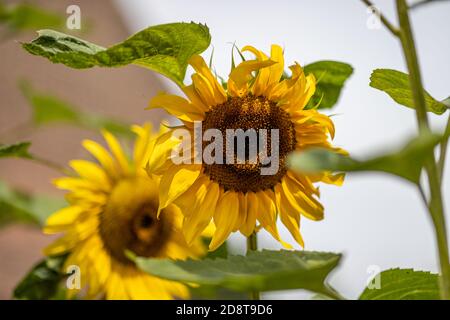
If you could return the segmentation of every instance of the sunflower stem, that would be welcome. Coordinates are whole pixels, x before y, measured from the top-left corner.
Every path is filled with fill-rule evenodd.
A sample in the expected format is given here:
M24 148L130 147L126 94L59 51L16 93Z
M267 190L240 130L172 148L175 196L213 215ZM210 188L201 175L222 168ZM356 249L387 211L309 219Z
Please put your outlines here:
M338 293L331 285L327 284L326 283L324 287L324 291L323 293L329 297L335 300L346 300L343 296Z
M400 33L399 29L397 28L393 25L390 22L381 12L379 12L379 16L381 21L384 25L394 36L399 37ZM369 0L360 0L369 7L374 7L374 4Z
M435 230L436 240L438 247L441 274L440 281L440 291L441 299L450 300L450 267L445 217L443 205L439 173L434 154L431 151L424 166L427 174L430 193L430 200L427 205ZM420 134L426 134L430 132L423 88L418 60L408 12L408 7L405 0L397 0L397 12L400 25L400 39L409 72L410 85L412 90L417 120Z
M446 155L447 147L449 140L448 136L446 139L445 137L440 144L440 156L438 162L438 167L440 182L442 186L442 184ZM445 131L445 135L447 136L450 134L450 116L449 114Z
M249 236L247 238L247 255L252 251L257 251L257 236L256 232L254 232ZM260 292L258 291L252 291L250 294L251 301L252 300L260 300Z
M63 166L56 163L50 160L35 156L34 154L31 159L33 161L39 164L49 168L55 171L57 171L65 175L71 176L72 174L72 172Z

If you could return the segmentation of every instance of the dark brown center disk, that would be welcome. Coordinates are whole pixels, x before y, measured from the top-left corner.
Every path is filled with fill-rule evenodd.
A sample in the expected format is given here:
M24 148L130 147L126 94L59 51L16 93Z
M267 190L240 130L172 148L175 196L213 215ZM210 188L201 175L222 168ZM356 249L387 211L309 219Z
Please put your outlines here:
M204 171L211 179L219 184L226 190L231 190L245 193L250 191L255 192L272 188L279 182L286 172L285 161L288 154L294 150L296 143L294 126L288 113L280 108L273 102L261 96L256 97L251 95L243 97L236 97L230 98L224 103L216 106L206 114L205 119L202 124L203 131L210 129L217 129L221 131L224 139L223 158L225 162L226 156L226 145L225 138L227 129L241 129L245 131L249 129L254 129L258 134L260 129L267 129L267 142L260 141L259 136L257 141L259 150L266 147L269 158L271 155L271 129L279 129L279 169L274 175L261 175L261 167L271 165L263 164L259 156L258 157L256 163L246 160L245 163L223 164L203 164ZM246 155L249 146L246 144ZM209 142L204 142L204 148ZM234 156L236 160L236 151L234 151Z
M156 190L151 190L147 184L139 180L122 182L112 193L109 201L104 210L100 215L99 233L105 248L113 258L124 264L133 264L126 255L126 250L133 251L137 256L148 257L154 257L159 255L169 240L172 232L172 222L168 214L161 213L159 218L157 217L158 203L157 199L153 199L155 194ZM122 195L126 192L129 194L133 192L131 187L140 188L134 193L138 196L124 198Z

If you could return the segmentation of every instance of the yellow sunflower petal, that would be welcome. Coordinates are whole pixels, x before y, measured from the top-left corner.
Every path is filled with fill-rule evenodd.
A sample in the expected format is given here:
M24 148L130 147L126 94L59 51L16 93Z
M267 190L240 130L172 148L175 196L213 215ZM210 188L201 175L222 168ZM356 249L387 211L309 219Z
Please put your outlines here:
M171 294L172 298L183 299L189 299L190 295L189 289L184 285L180 283L172 281L163 281L162 279L165 289Z
M172 163L168 160L174 148L179 145L181 141L173 135L173 130L168 131L163 133L158 136L155 142L152 154L150 155L146 169L149 174L161 174L166 170L168 165Z
M115 264L107 283L106 298L109 300L125 300L129 298L124 284L124 281L121 275L124 274L124 267L119 264Z
M149 155L152 153L155 140L156 139L151 137L152 124L146 122L143 127L135 125L132 126L132 130L137 136L134 146L133 155L134 164L137 169L144 168L148 160Z
M207 177L200 177L189 191L182 195L182 197L194 199L192 203L186 202L193 206L189 208L185 207L183 211L189 213L185 218L183 224L183 232L187 242L190 246L196 238L197 239L210 224L212 218L219 198L220 193L218 184L214 183L209 183ZM177 201L178 204L181 201Z
M277 63L270 67L270 75L269 77L267 86L270 87L278 83L280 80L283 74L284 70L284 60L283 49L278 45L272 45L271 48L271 55L270 60L274 61L278 62Z
M308 103L311 97L312 97L316 90L316 82L315 78L313 74L308 74L310 75L306 76L306 80L305 91L297 101L296 104L297 104L297 108L303 109Z
M308 110L309 113L310 111L313 115L312 120L318 123L327 129L331 137L331 139L334 139L335 133L335 128L334 124L328 116L321 114L315 110Z
M88 261L88 267L84 270L82 270L82 275L80 276L88 277L88 290L87 297L91 299L95 299L101 292L104 284L101 275L104 274L109 274L109 271L104 269L104 266L98 264L98 260L103 250L102 246L94 240L96 237L92 237L87 241L85 242L83 250L86 250L87 252L85 260Z
M223 103L227 100L227 96L225 91L222 86L217 80L215 76L214 76L202 57L199 55L195 55L190 58L189 63L195 70L199 74L206 78L211 85L214 91L214 97L217 104Z
M97 237L93 237L100 247L98 251L95 256L91 254L93 258L93 262L92 269L95 270L95 274L99 281L104 288L106 281L107 283L111 270L111 266L114 261L104 249L101 241L98 236Z
M108 151L102 146L96 142L89 140L84 140L82 144L83 144L84 148L90 152L99 162L102 166L107 172L110 177L114 177L117 176L117 172L116 167L114 163L114 161Z
M126 174L128 173L130 168L128 159L123 150L120 144L114 136L109 132L103 129L102 133L112 153L116 159L120 169L121 169L122 173Z
M142 276L141 272L127 268L126 273L121 275L124 279L124 285L129 297L133 300L142 300L155 299L156 295L150 291L145 282Z
M234 228L239 217L239 201L238 197L236 193L231 191L227 191L218 202L216 210L214 214L214 222L217 228L209 246L209 250L212 251L216 250L220 245L224 243Z
M342 186L345 178L345 173L335 173L337 174L329 173L325 173L321 180L323 182L329 184L333 184L338 186Z
M159 214L162 209L166 207L170 204L178 197L186 191L191 186L200 175L202 166L200 165L172 165L166 172L162 177L160 183L160 190L159 194L160 198L158 213Z
M58 255L66 252L70 250L76 246L78 244L79 240L78 238L72 235L66 235L56 240L51 244L45 248L44 249L43 251L45 255L49 256L50 255Z
M85 207L91 208L100 207L104 205L107 200L107 194L103 193L93 192L89 190L76 190L76 191L68 193L65 197L68 202L72 204L76 204Z
M143 278L145 286L147 287L148 293L148 298L146 299L152 299L169 300L173 299L173 298L166 288L165 283L167 281L151 276L145 276L147 277Z
M270 60L276 62L269 67L259 70L258 74L252 87L252 91L255 96L263 95L267 95L267 89L273 86L278 83L283 73L284 69L284 62L283 51L281 47L277 45L272 45L271 51L271 55ZM264 53L251 46L247 46L242 49L242 51L250 51L255 54L258 61L264 61L269 59Z
M201 235L204 235L207 227L212 225L211 221L220 195L219 188L216 184L211 184L211 189L207 191L207 193L202 204L195 207L199 210L196 213L186 217L183 226L183 232L188 243L188 245L192 245L194 241Z
M57 233L63 231L72 225L84 211L84 209L80 207L76 206L69 206L58 211L54 213L49 217L47 218L43 232L48 234Z
M247 89L248 83L253 77L251 72L257 71L261 69L269 67L277 62L270 60L259 61L257 60L250 60L242 62L232 70L229 76L229 81L232 81L235 87L235 91L241 94Z
M95 192L100 191L96 184L92 182L82 178L68 177L61 177L63 178L58 178L53 180L53 182L59 189L75 191L82 190L87 190Z
M259 202L258 207L258 213L257 218L263 228L268 232L287 249L292 249L291 245L283 241L280 237L277 226L277 208L276 201L274 193L270 189L265 191L261 191L255 194L257 201Z
M95 184L97 188L104 191L108 191L111 186L111 182L108 176L104 170L98 165L92 162L84 160L72 160L69 164L77 173L81 177Z
M232 232L240 230L245 224L247 217L247 209L248 211L247 204L247 199L246 194L245 194L241 192L237 192L237 194L239 202L239 214L238 219Z
M245 220L243 224L240 229L240 231L243 235L247 237L251 235L255 229L256 225L256 221L258 214L258 200L256 197L255 193L251 192L245 193L246 211Z
M210 108L212 106L207 105L202 99L197 92L193 84L192 85L186 86L182 88L183 91L185 95L186 95L193 105L195 105L197 109L201 110L203 114L204 113L207 112Z
M167 112L181 120L189 122L200 121L204 120L204 113L201 109L190 103L185 99L176 95L172 95L163 93L159 93L159 94L152 98L147 109L162 108L166 110Z
M203 237L208 238L212 238L213 235L216 230L216 228L213 221L210 221L210 222L206 228L204 230L201 235ZM218 195L217 200L219 199L220 195L220 191L218 191ZM215 204L214 206L214 211L215 209Z
M191 76L193 85L195 90L205 105L212 107L220 104L224 102L221 98L217 99L214 88L207 79L206 77L201 74L196 73Z
M300 213L296 211L296 208L292 207L292 203L286 198L280 184L275 185L275 194L279 211L280 218L283 224L284 224L295 240L300 246L304 247L304 241L300 233Z
M281 184L286 200L290 203L290 207L297 212L299 212L303 215L309 219L316 221L322 220L324 216L324 209L320 202L315 199L312 194L306 194L306 191L302 185L288 175L286 175L282 180Z
M251 89L253 94L256 96L263 95L267 87L269 76L270 78L270 68L272 67L266 67L268 68L264 68L260 69L254 81ZM255 56L257 61L265 61L270 59L261 51L252 46L246 46L242 48L242 52L248 51L252 52Z

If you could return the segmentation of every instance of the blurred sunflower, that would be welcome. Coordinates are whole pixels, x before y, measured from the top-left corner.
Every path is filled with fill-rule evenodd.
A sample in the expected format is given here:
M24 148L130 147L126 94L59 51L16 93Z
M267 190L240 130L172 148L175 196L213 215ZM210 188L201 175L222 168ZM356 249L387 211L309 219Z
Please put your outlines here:
M344 176L325 172L319 175L302 175L287 169L286 158L291 151L299 151L312 147L330 148L345 153L342 149L332 147L328 139L334 137L335 129L330 118L313 109L304 109L316 89L316 81L313 75L305 75L300 65L296 63L288 68L293 72L290 78L283 79L284 61L282 47L273 44L270 57L251 46L244 47L241 52L250 51L256 59L244 61L232 69L227 83L221 86L201 56L191 57L190 64L196 71L192 76L192 84L181 89L188 98L162 93L151 99L149 108L163 108L183 122L185 127L193 133L193 121L201 121L203 131L213 128L220 130L225 137L227 129L268 129L279 129L279 169L275 175L261 175L260 170L263 164L260 158L256 163L232 164L173 164L168 149L174 145L174 137L169 138L170 132L160 137L156 143L160 157L149 162L148 169L149 173L162 175L160 191L160 210L175 202L184 213L183 231L189 244L195 239L213 218L216 229L209 248L213 250L222 244L233 231L239 231L247 237L262 227L285 246L291 247L280 239L276 224L278 216L297 242L304 247L304 242L300 233L300 215L316 221L324 218L324 208L317 199L320 191L312 183L321 182L338 185L342 184ZM161 155L167 156L165 164L161 164Z
M97 159L99 164L83 160L70 161L70 165L78 175L74 177L65 177L55 180L56 187L70 191L66 197L70 205L49 217L43 232L50 234L64 232L65 234L44 250L46 255L68 254L64 269L72 265L79 266L81 273L81 287L86 293L86 298L127 299L160 299L187 298L189 294L188 289L181 284L157 278L138 270L132 261L126 256L125 251L130 250L138 256L177 259L200 256L206 251L199 238L191 245L187 244L180 230L183 217L177 206L167 206L159 218L156 217L158 206L158 178L148 176L144 170L145 164L152 153L155 139L148 124L143 127L133 126L132 130L137 136L131 162L114 136L108 132L102 132L112 154L96 142L87 140L82 145ZM78 290L68 290L70 294L76 294Z

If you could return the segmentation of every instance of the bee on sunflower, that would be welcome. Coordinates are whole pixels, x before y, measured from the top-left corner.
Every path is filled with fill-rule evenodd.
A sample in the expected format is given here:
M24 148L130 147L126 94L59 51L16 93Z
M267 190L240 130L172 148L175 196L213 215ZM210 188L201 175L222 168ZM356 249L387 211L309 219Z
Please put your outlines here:
M166 207L160 217L156 217L159 205L158 193L159 177L149 177L145 171L145 164L153 151L155 136L151 132L151 128L148 124L142 127L133 125L132 130L137 136L131 161L127 156L118 141L111 133L104 131L103 135L109 147L111 153L95 141L85 140L82 145L99 161L73 160L70 165L77 175L57 179L55 183L57 187L70 191L66 197L70 205L49 217L43 231L48 234L65 233L43 251L47 255L57 255L69 253L63 269L74 265L79 267L81 278L81 288L88 298L125 299L158 299L189 298L189 290L182 284L161 279L140 271L126 255L127 249L139 256L147 257L177 259L197 258L207 251L199 237L189 246L180 232L183 218L178 207L171 205ZM80 294L80 290L68 290L69 295Z
M286 247L292 247L280 238L276 223L279 218L298 244L305 246L300 231L300 216L313 220L321 220L324 216L324 208L318 200L319 190L313 183L320 182L338 185L343 183L344 174L334 174L330 172L312 175L299 174L289 169L286 164L286 158L292 151L300 151L313 147L332 149L344 153L342 149L333 147L330 142L335 133L334 125L329 117L313 109L306 109L308 102L315 92L316 80L312 74L306 76L298 62L289 67L292 72L291 77L283 79L284 61L282 47L273 44L270 57L250 45L241 50L253 53L256 59L243 61L231 70L227 84L221 85L201 56L195 55L189 61L195 72L192 76L192 84L182 88L186 98L164 93L157 95L150 101L149 108L162 108L183 122L184 128L191 132L191 136L195 136L195 123L201 122L202 133L209 129L217 129L225 136L228 129L278 130L279 167L275 174L262 175L261 170L264 166L263 160L259 155L256 162L232 163L199 163L194 160L198 153L193 147L192 162L175 163L170 149L176 144L177 138L167 133L158 138L155 148L159 150L157 159L149 162L147 169L148 173L161 175L160 194L160 211L172 204L179 206L184 214L182 229L188 243L194 241L213 219L216 229L209 247L211 251L217 249L232 232L240 231L247 238L262 227Z

